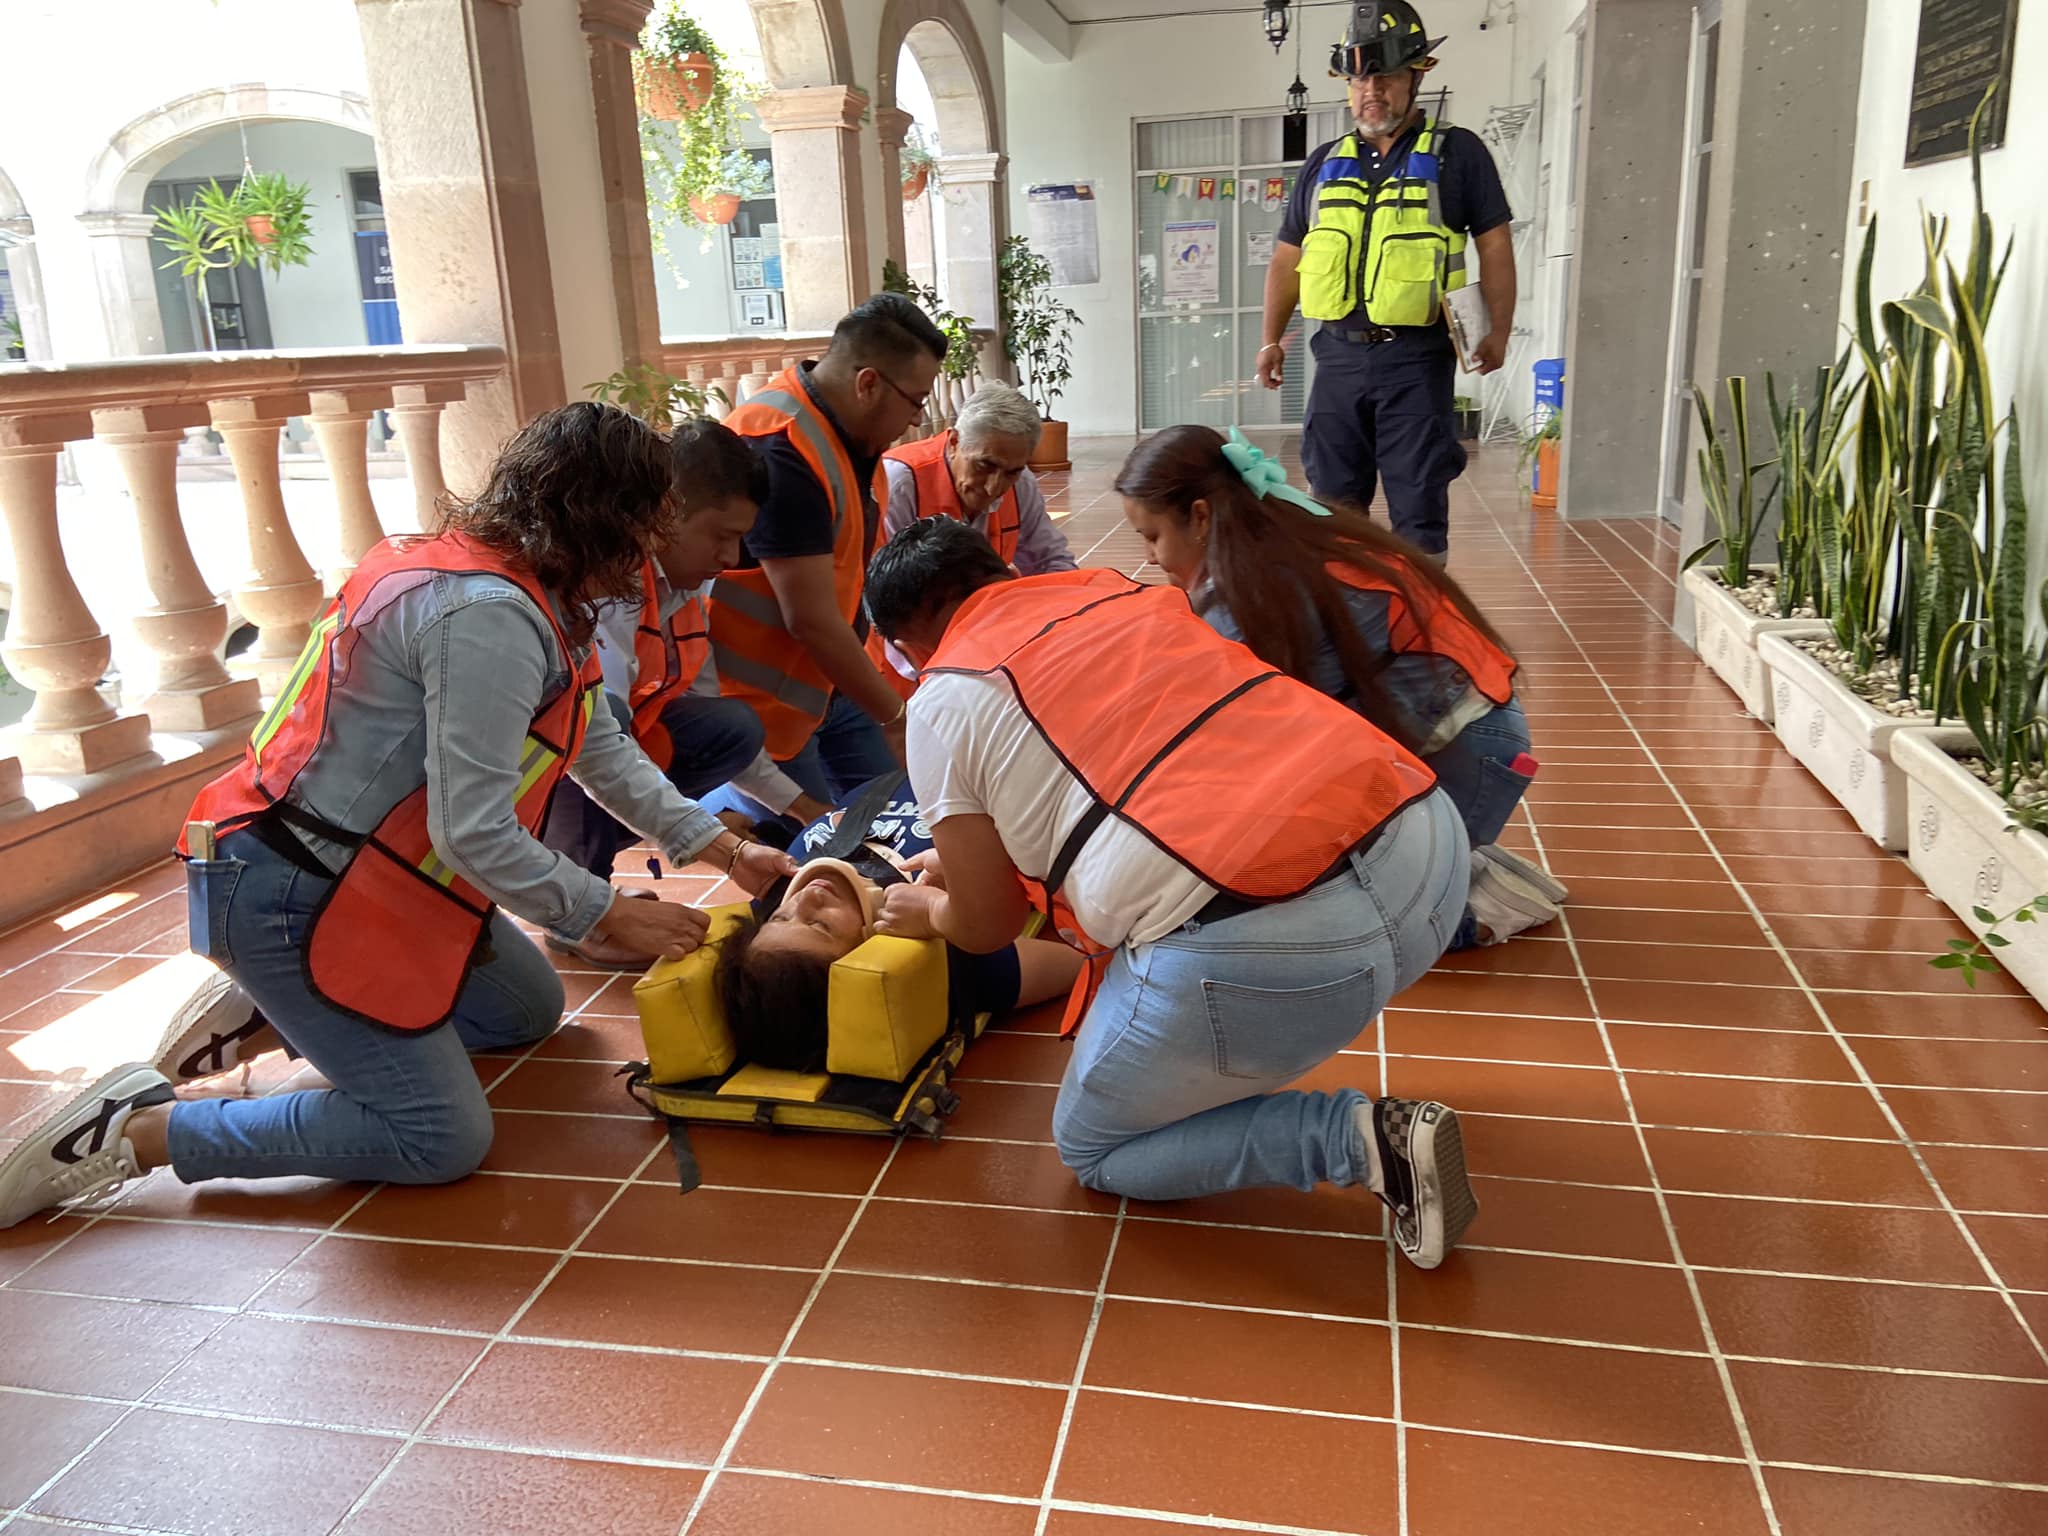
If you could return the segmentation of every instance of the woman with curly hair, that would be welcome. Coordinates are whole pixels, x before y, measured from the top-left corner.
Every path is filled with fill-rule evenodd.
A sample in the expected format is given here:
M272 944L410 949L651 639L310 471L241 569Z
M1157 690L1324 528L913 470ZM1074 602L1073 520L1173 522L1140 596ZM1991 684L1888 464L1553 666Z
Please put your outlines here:
M225 971L169 1033L158 1063L121 1066L42 1118L0 1165L0 1227L167 1163L184 1181L297 1175L407 1183L451 1182L476 1169L492 1143L493 1117L466 1053L525 1047L557 1028L564 992L552 965L504 912L576 939L593 932L672 956L694 948L709 920L682 904L629 899L536 838L564 773L681 864L704 858L755 890L794 870L786 854L739 838L671 786L606 710L591 641L599 605L639 595L643 562L670 537L674 514L668 446L658 432L615 407L578 402L535 418L503 449L480 496L448 510L441 533L388 539L368 553L321 619L238 765L201 791L185 827L191 946ZM332 1086L262 1098L174 1100L174 1080L203 1074L270 1027Z

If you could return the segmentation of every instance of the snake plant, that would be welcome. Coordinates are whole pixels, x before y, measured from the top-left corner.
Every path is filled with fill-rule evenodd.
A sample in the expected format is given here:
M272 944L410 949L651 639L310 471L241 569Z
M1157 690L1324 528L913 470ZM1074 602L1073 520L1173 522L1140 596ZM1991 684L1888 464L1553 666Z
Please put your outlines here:
M1776 443L1780 508L1777 603L1781 617L1791 617L1808 603L1821 618L1830 616L1829 593L1822 578L1823 552L1830 530L1838 530L1846 497L1843 461L1850 439L1847 422L1862 389L1862 379L1850 375L1848 350L1834 364L1817 369L1812 404L1802 404L1796 384L1785 401L1779 399L1774 375L1765 374L1768 410Z
M1753 546L1779 488L1775 483L1759 497L1759 472L1774 465L1776 460L1752 461L1747 378L1733 375L1723 382L1729 404L1729 427L1734 455L1732 478L1729 456L1707 395L1695 384L1692 391L1702 433L1702 445L1698 450L1699 480L1716 536L1690 554L1680 569L1691 568L1717 549L1721 551L1720 579L1730 591L1740 591L1748 585Z

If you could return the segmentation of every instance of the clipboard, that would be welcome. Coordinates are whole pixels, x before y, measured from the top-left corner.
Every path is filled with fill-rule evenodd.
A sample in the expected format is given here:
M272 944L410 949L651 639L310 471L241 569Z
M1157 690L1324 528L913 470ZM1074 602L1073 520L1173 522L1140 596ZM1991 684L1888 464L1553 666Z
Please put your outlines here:
M1442 301L1442 312L1457 356L1460 372L1474 372L1472 353L1490 330L1490 312L1483 294L1475 283L1446 292Z

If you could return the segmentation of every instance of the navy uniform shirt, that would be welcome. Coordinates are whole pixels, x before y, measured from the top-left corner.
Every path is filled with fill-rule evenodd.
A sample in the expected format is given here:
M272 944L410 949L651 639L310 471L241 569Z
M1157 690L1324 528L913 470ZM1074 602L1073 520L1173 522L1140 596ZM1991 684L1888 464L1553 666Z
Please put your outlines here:
M1450 126L1438 130L1436 148L1440 163L1439 204L1446 227L1474 238L1508 223L1512 216L1497 168L1484 143L1468 129ZM1299 248L1313 223L1322 165L1339 140L1320 146L1309 155L1290 196L1277 236L1280 243ZM1363 179L1374 188L1404 164L1424 121L1419 117L1384 157L1359 133L1360 165ZM1370 323L1362 305L1338 325L1362 327Z
M741 569L756 566L764 559L790 559L834 553L832 508L829 497L785 429L747 440L769 469L769 494L760 506L757 519L742 541ZM861 494L864 522L863 566L874 552L879 516L871 485L880 456L866 455L849 441L810 378L814 363L806 362L798 369L798 377L812 402L844 444Z

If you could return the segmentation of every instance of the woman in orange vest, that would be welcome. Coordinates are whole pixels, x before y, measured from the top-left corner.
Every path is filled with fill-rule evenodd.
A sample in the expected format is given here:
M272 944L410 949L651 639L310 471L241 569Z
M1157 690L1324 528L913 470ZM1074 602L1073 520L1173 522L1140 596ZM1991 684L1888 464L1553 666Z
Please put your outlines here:
M876 624L922 671L906 729L910 776L935 845L922 881L883 892L879 929L988 954L1014 941L1033 906L1091 960L1070 1012L1080 1031L1052 1116L1055 1146L1087 1187L1163 1201L1258 1185L1365 1187L1392 1207L1395 1241L1418 1266L1435 1267L1476 1215L1456 1114L1438 1102L1380 1098L1378 1056L1340 1057L1391 999L1438 959L1464 907L1469 848L1457 812L1416 757L1356 714L1213 633L1178 592L1097 569L1018 579L979 535L949 519L929 519L897 534L869 567L866 599ZM1312 1073L1316 1091L1287 1088Z
M175 1101L163 1064L119 1067L41 1120L0 1165L0 1226L168 1163L183 1180L292 1176L426 1184L459 1179L477 1167L492 1143L492 1114L467 1053L522 1048L549 1034L563 1017L564 989L549 961L499 908L576 939L593 932L661 954L688 953L708 919L678 902L631 900L536 839L550 796L566 770L681 865L704 859L755 891L795 868L786 854L738 838L674 789L605 710L591 638L599 605L639 594L643 561L670 536L674 513L667 446L658 433L615 407L580 402L537 417L506 446L478 498L449 512L442 534L388 539L371 550L324 614L238 765L202 790L186 824L190 943L234 978L243 1031L253 1007L332 1087L260 1098Z
M1130 526L1145 540L1148 555L1219 633L1247 644L1265 662L1345 703L1420 756L1460 811L1473 849L1470 912L1452 948L1496 943L1559 916L1567 890L1540 868L1496 845L1536 770L1526 718L1515 694L1516 661L1467 595L1436 561L1354 511L1329 507L1288 485L1283 467L1234 431L1228 440L1209 426L1183 425L1161 430L1131 452L1116 481Z

